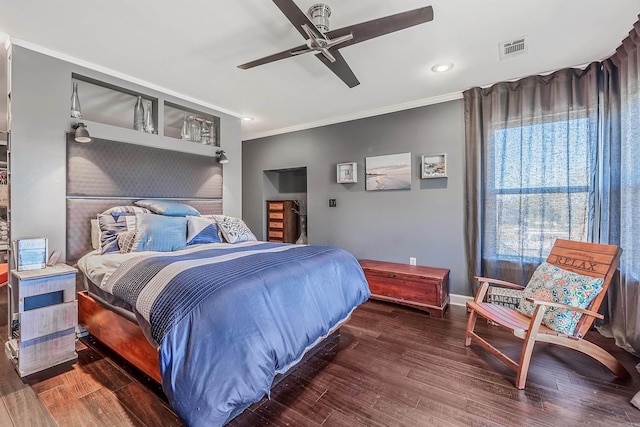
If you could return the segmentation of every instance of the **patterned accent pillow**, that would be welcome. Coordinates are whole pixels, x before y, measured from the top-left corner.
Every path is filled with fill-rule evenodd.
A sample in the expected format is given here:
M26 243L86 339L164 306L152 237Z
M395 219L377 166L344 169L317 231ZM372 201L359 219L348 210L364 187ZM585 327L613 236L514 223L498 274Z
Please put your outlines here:
M225 240L230 243L234 243L248 241L257 241L256 237L240 218L222 215L212 215L218 224Z
M187 245L191 245L205 243L221 243L222 241L219 228L217 222L212 218L206 218L194 216L187 216Z
M148 213L138 213L136 216L136 226L135 237L132 249L133 252L142 251L153 251L168 252L183 249L186 245L186 228L187 221L186 217L174 216L166 216Z
M120 253L128 253L132 251L132 249L135 237L135 230L127 231L121 232L117 234L117 240L119 248Z
M495 286L489 286L487 294L487 302L489 303L502 305L513 309L517 309L520 306L523 293L523 290L515 289L504 288Z
M535 304L526 301L527 297L548 301L552 301L585 309L602 290L604 279L586 276L564 270L544 261L535 271L524 290L519 310L524 314L531 317L535 309ZM543 318L543 324L556 331L572 335L582 314L566 309L554 307L548 307Z
M117 206L107 210L97 216L100 232L100 253L118 252L119 248L117 240L117 233L129 230L136 228L133 221L136 213L149 213L147 209L135 206Z
M201 214L196 209L189 205L169 200L146 200L140 200L135 202L136 205L147 209L156 214L168 216L198 216Z

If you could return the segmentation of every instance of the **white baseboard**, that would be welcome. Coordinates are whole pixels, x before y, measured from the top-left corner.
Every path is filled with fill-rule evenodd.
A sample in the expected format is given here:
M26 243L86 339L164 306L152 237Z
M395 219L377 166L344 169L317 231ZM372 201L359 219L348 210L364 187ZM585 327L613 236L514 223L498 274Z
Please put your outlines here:
M472 301L474 297L464 295L452 294L450 294L450 303L451 305L462 306L466 306L466 302L468 301Z

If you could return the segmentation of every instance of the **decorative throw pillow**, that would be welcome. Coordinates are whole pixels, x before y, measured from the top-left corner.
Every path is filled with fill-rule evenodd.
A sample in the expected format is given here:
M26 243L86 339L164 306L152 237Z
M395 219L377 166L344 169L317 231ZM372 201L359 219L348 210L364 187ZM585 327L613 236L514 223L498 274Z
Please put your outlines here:
M531 317L535 309L535 304L526 301L526 297L565 304L585 309L602 290L604 279L586 276L564 270L544 261L535 271L524 290L519 310L524 314ZM543 324L556 331L571 335L574 331L581 316L581 313L557 307L547 307L543 320Z
M220 232L216 221L212 218L208 218L193 216L187 216L187 245L191 245L205 243L221 243Z
M135 230L127 231L121 232L117 234L117 240L119 248L120 253L128 253L132 251L132 249L135 237Z
M253 241L257 240L255 236L242 220L240 218L222 215L212 215L220 228L224 238L227 242L232 243L247 241Z
M513 309L517 309L520 306L523 293L523 290L515 289L504 288L496 286L489 286L486 298L488 303L497 304L505 306Z
M134 206L117 206L107 210L97 216L100 233L100 253L118 252L119 248L117 240L117 234L124 231L135 229L133 221L136 213L147 213L150 211L145 208Z
M186 246L186 225L187 221L185 217L166 216L147 213L136 214L136 225L135 238L132 247L132 251L156 251L167 252L182 249Z
M152 212L160 215L171 216L199 216L200 214L196 209L189 205L169 200L154 200L146 199L134 202L137 205L148 209Z

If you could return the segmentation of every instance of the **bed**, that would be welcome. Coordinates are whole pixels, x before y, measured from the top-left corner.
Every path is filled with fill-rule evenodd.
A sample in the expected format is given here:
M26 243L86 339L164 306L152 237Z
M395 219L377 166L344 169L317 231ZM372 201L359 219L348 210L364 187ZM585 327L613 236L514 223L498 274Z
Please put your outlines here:
M348 319L354 309L368 298L368 288L355 259L345 251L333 247L305 246L259 242L245 242L236 244L209 244L170 253L137 253L119 263L94 252L80 259L78 266L92 278L104 273L104 266L119 264L118 268L109 268L101 289L133 306L138 323L151 343L158 344L159 360L163 389L174 409L188 425L222 425L268 393L276 374L284 373L301 359L305 353L325 338Z
M80 326L161 385L170 403L187 425L223 425L253 403L268 395L275 378L288 372L346 322L354 309L369 298L369 289L357 260L349 252L329 246L294 245L224 237L218 242L201 241L171 250L142 246L142 242L156 242L171 228L165 222L182 216L160 211L135 211L135 228L144 223L153 224L143 233L136 228L133 252L105 251L102 232L99 250L92 249L90 222L97 214L117 216L116 212L141 201L126 194L143 195L151 199L173 200L193 208L205 217L229 220L222 213L222 172L220 166L206 159L108 141L96 144L68 144L67 193L67 262L78 265L83 289L78 296ZM135 165L147 163L158 168L157 173L131 173L121 165L128 163ZM156 236L152 239L138 239L148 232ZM195 221L196 215L184 215L185 221ZM117 232L110 237L122 236L127 233Z
M276 374L284 373L301 360L304 354L324 339L348 319L354 309L368 298L368 288L356 260L350 254L337 248L260 242L206 244L170 253L133 253L128 256L91 253L79 260L78 266L89 278L103 277L100 288L133 306L138 323L152 345L158 345L159 364L163 388L172 406L188 425L222 425L268 393Z

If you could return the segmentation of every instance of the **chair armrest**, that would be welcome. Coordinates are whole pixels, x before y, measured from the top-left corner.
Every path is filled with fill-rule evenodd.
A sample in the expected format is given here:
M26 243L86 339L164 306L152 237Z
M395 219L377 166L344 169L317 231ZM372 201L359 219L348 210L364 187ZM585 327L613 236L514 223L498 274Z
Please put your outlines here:
M485 297L488 290L490 284L520 290L525 289L522 286L508 282L495 279L487 278L483 277L475 276L475 280L479 281L481 284L476 295L474 299L475 302L479 303L483 301Z
M493 285L497 285L503 287L505 287L518 290L523 290L525 286L523 286L509 282L504 281L495 279L476 276L475 275L475 280L484 283L486 282Z
M527 297L526 300L537 305L551 306L565 309L582 313L599 319L603 319L605 317L599 313L592 311L569 305L548 301L535 299L533 298Z

